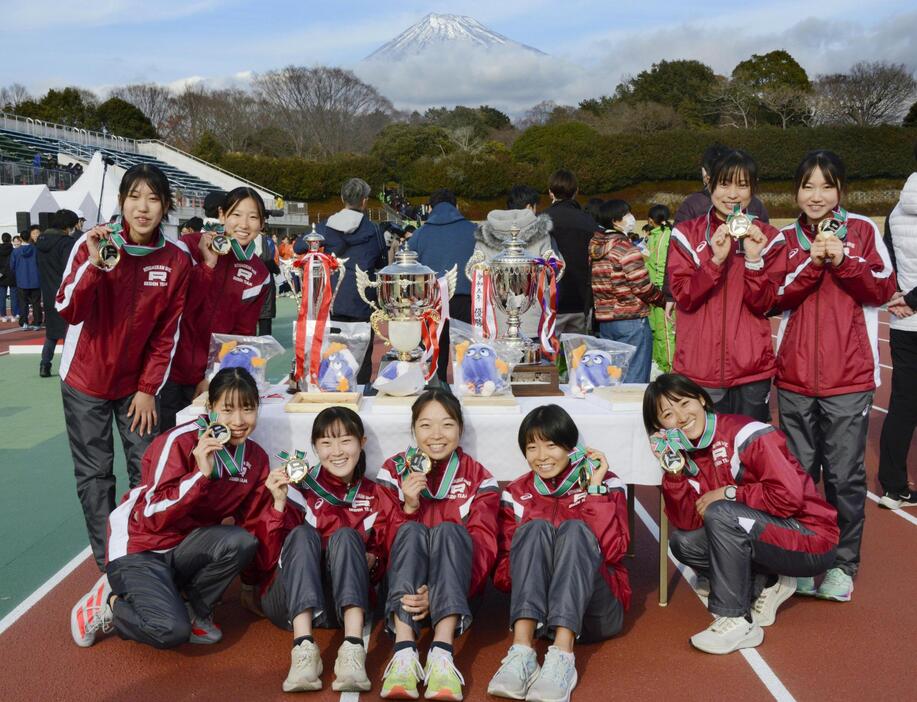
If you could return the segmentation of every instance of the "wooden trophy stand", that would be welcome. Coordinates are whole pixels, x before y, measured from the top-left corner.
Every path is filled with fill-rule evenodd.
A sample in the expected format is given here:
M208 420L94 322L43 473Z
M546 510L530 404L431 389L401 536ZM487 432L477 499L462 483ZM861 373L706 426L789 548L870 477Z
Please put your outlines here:
M511 378L513 395L520 397L541 396L564 396L563 392L559 386L559 375L556 365L548 362L543 363L521 364L515 366Z

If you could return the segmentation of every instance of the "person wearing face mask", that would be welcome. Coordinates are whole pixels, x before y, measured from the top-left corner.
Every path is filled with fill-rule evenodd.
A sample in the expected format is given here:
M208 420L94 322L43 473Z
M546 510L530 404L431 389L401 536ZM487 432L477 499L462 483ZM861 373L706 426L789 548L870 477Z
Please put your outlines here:
M772 426L741 415L715 413L709 393L688 378L674 373L660 375L647 387L643 402L643 418L650 445L664 467L662 489L666 514L672 526L668 545L676 558L709 580L709 592L698 591L715 621L690 639L692 646L707 653L723 654L760 645L764 638L763 628L774 624L778 607L796 592L796 580L821 572L835 560L839 533L834 508L821 498L813 482L788 448L786 437Z
M672 232L669 256L667 262L670 286L677 306L674 369L705 388L719 411L746 415L762 421L770 421L769 397L771 381L776 371L770 324L766 316L776 301L778 281L782 279L784 234L748 214L747 209L757 185L757 164L749 154L736 149L716 162L711 175L711 207L705 215L677 225ZM734 239L727 223L738 212L751 220L743 237Z
M223 255L216 253L213 246L216 231L204 231L185 235L180 239L190 251L195 264L189 283L187 300L182 318L179 339L169 376L161 396L161 428L165 430L175 426L176 414L206 389L205 373L212 334L256 335L263 302L270 292L273 280L266 266L256 252L256 240L261 234L266 216L263 200L252 188L242 186L225 194L222 205L218 208L219 222L224 228L224 235L230 239L231 250Z
M622 200L608 200L597 209L599 230L594 234L589 247L593 301L600 337L629 344L637 348L623 376L623 383L648 383L651 368L653 339L648 319L650 305L661 306L664 301L661 291L650 280L642 254L631 241L626 228L634 229L635 221L628 204Z

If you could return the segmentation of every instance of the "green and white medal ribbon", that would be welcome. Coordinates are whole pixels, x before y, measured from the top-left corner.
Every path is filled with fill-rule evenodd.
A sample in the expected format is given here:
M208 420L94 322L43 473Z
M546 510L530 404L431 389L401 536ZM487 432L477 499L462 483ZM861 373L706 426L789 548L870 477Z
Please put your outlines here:
M587 457L585 448L582 444L578 444L569 454L571 466L569 472L556 489L552 490L539 475L535 474L534 483L536 491L542 496L555 497L561 497L565 495L579 482L584 489L593 475L596 465L594 461Z
M429 489L425 488L421 491L421 495L427 499L442 500L447 496L458 470L460 464L458 453L454 451L450 457L439 486L435 493L430 493ZM403 479L410 471L410 465L415 455L420 451L414 447L410 447L403 455L399 455L394 458L397 474Z
M231 477L236 477L242 475L245 451L245 441L234 448L234 453L230 453L227 445L220 448L215 454L215 459L218 465L219 470L214 471L217 475L211 474L212 479L220 478L224 470ZM208 420L203 417L198 418L195 422L199 428L198 435L199 438L205 434L209 428L211 424L215 422L217 418L217 413L212 411L208 413Z
M675 452L682 451L686 452L687 464L684 469L687 474L693 477L699 473L699 469L695 462L690 458L690 452L708 448L712 442L716 427L716 415L708 410L705 414L706 422L704 431L696 444L692 444L685 434L679 429L669 429L663 431L663 436L651 436L654 451L660 454L670 451Z
M711 206L707 214L705 235L705 239L709 244L711 241L711 226L712 214L715 209ZM735 205L733 209L732 217L738 214L744 214L752 223L758 216L747 213L748 212L742 213L739 206ZM729 216L726 222L728 225Z
M318 478L321 471L321 463L312 468L303 479L301 484L306 486L316 494L327 502L335 506L351 506L359 491L361 486L362 480L358 480L349 487L344 497L340 498L327 489L318 482Z
M122 233L124 227L119 223L115 223L108 238L118 249L134 256L145 256L165 247L165 238L161 230L157 230L157 236L155 244L145 245L141 245L129 243Z
M234 238L230 238L230 244L234 254L239 261L250 261L255 254L256 245L254 240L252 241L243 249L242 245Z
M839 239L843 241L846 237L847 233L847 227L848 213L843 207L838 207L832 214L830 219L840 223L837 229L830 232ZM812 242L801 225L798 218L795 223L795 229L801 248L806 251L810 251Z

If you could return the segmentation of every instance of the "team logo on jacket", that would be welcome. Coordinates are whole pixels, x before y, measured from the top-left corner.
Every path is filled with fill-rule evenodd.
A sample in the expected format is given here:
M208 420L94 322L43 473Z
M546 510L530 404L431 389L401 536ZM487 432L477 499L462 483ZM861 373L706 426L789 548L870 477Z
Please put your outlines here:
M451 500L464 498L467 494L468 489L470 486L470 482L464 479L455 479L449 489L448 498Z
M791 258L795 257L799 250L798 248L793 248L789 253L789 258Z
M707 242L705 241L701 241L698 245L695 250L698 253L702 252L707 246Z
M358 494L354 499L349 509L352 512L368 512L371 508L371 500L370 496Z
M144 286L151 287L168 287L168 276L171 271L171 267L159 264L161 265L153 265L144 267L143 270L147 277L144 282Z
M531 500L534 496L530 493L527 493L522 495L518 498L522 501Z
M247 473L251 467L250 462L244 460L239 469L239 476L230 476L228 479L229 481L247 484L249 482L246 477Z
M585 501L589 493L582 491L577 493L572 496L573 498L570 507L574 508Z
M714 443L711 454L715 465L719 466L724 464L729 463L728 443L724 441L719 441Z
M235 282L240 282L250 286L252 278L254 277L254 270L246 265L238 265L233 280Z

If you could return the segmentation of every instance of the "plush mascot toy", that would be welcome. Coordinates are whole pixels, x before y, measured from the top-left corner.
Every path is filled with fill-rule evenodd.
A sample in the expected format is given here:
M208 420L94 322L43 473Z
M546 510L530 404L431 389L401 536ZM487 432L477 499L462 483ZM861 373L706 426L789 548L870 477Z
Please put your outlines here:
M350 392L356 390L356 377L359 367L353 355L345 344L336 342L330 343L322 355L322 359L318 371L318 377L319 389L324 392Z
M472 395L489 396L506 388L505 378L509 370L508 364L498 357L493 347L488 344L465 341L455 345L455 358L461 373L461 382Z
M622 369L614 364L611 354L607 351L598 349L588 350L586 345L582 344L572 352L571 389L578 394L583 395L599 387L606 387L614 384L622 377Z

